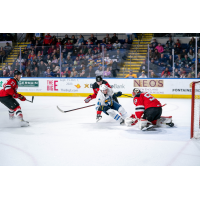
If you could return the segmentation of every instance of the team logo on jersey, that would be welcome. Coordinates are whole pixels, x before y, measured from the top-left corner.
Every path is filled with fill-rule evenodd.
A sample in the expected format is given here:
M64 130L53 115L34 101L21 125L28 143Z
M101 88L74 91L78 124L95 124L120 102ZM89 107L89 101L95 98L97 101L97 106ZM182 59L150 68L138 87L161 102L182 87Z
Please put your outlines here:
M89 88L89 84L83 84L86 86L83 88Z
M76 88L79 89L81 88L80 84L75 85Z

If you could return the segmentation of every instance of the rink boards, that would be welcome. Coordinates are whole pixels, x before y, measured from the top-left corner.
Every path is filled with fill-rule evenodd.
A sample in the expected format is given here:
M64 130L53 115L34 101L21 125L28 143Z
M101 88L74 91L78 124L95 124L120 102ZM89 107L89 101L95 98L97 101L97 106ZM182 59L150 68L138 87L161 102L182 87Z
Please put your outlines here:
M95 81L95 78L22 78L19 83L18 92L26 96L62 96L85 97L93 93L92 85ZM196 79L119 79L105 78L111 86L115 92L120 91L124 94L131 95L133 88L137 87L144 92L148 92L152 94L157 98L191 98L192 82L199 81ZM4 84L9 78L0 78L0 89L2 89Z

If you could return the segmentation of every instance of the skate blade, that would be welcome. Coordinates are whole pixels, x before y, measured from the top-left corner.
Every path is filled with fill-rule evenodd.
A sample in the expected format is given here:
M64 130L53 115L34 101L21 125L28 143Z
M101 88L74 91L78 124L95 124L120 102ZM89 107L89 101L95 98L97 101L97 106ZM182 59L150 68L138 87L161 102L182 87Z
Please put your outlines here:
M149 125L148 127L144 127L142 130L142 131L146 131L152 128L153 128L154 125Z
M28 127L29 126L29 122L21 122L21 127Z

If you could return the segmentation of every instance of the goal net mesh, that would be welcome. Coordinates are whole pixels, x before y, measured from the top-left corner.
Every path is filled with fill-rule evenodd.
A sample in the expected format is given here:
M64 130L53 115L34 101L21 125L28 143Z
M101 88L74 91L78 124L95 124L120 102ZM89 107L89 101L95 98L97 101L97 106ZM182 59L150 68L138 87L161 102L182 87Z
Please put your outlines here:
M194 83L194 85L192 89L193 89L193 104L194 102L193 112L192 112L194 116L193 115L194 120L193 125L193 138L199 139L200 137L200 82L196 83Z

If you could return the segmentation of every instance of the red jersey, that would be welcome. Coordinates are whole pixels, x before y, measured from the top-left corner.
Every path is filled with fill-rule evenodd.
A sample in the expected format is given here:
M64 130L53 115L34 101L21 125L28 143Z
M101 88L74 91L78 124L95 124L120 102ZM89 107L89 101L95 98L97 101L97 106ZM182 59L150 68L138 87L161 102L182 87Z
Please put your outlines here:
M3 88L4 89L0 90L0 97L2 97L9 96L9 95L13 97L14 98L18 98L19 96L18 92L17 94L18 85L17 81L13 78L12 78L8 80L7 81L3 86Z
M93 88L94 94L90 96L92 96L92 99L95 99L99 90L99 86L96 81L93 85ZM103 84L104 84L110 88L111 88L111 87L107 81L103 80L102 83Z
M51 44L52 43L52 39L51 35L46 35L44 39L43 43L48 45L50 43Z
M139 93L134 97L133 102L136 107L135 108L135 113L136 117L140 119L142 115L147 108L154 107L162 107L161 103L155 98L150 94L146 92L144 93Z

